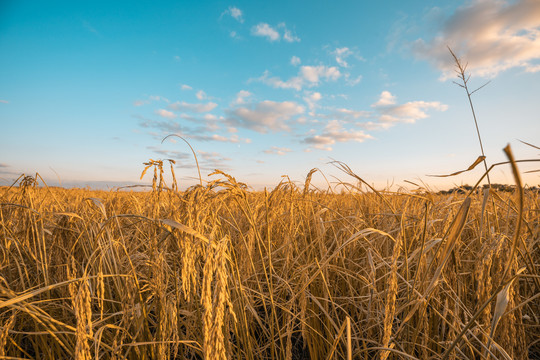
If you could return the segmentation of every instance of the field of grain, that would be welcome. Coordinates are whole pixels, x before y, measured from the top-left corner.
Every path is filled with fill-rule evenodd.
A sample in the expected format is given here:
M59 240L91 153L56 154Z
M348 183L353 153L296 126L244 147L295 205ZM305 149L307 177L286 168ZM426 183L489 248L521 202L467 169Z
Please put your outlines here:
M212 182L180 192L154 182L153 191L141 192L49 188L36 185L41 179L26 177L0 192L0 359L425 359L526 359L540 356L540 247L540 197L537 191L446 193L373 191L343 165L353 181L339 185L335 192L318 190L309 185L310 172L303 187L285 181L270 191L256 192L226 174L217 172Z

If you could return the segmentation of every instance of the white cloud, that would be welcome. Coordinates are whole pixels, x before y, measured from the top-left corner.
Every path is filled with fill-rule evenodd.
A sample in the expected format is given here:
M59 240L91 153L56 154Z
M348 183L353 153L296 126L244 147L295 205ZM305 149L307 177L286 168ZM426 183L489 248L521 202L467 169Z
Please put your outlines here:
M240 143L241 142L249 143L252 141L249 139L242 139L238 137L239 136L234 134L229 137L221 136L223 135L213 134L210 139L215 141L222 142Z
M341 122L337 120L331 120L325 127L323 131L320 135L312 135L304 138L303 142L310 145L317 149L330 151L333 149L329 146L339 142L350 142L348 141L362 142L368 139L372 139L372 136L363 132L352 129L348 129L344 128Z
M265 71L261 77L253 80L262 82L275 88L292 89L299 91L306 85L311 87L319 85L321 80L330 81L334 81L342 76L339 70L335 67L328 67L320 65L321 66L301 66L298 75L285 81L282 80L278 77L270 77L269 71Z
M211 139L222 142L226 142L229 140L225 137L220 135L214 134L211 137L213 138Z
M358 54L357 50L353 50L347 47L343 47L341 48L337 48L333 51L329 53L334 56L336 61L338 65L344 68L348 68L350 65L347 61L346 59L352 56L356 59L358 60L365 61L363 57Z
M228 15L230 16L239 22L242 23L244 22L243 14L242 10L234 6L229 6L227 10L223 11L223 13L221 13L220 18L220 20L223 16Z
M420 119L424 119L428 117L426 110L431 109L439 111L446 111L449 107L439 102L412 101L404 104L396 106L390 106L382 110L383 115L379 118L383 122L397 122L395 121L410 123L414 123Z
M207 97L206 93L202 90L199 90L196 94L197 99L202 100L206 99Z
M284 40L288 42L299 42L301 41L300 38L295 35L292 34L289 30L285 30L283 37Z
M340 119L345 120L355 120L359 118L365 118L370 116L372 114L368 111L359 111L343 108L338 108L335 113L331 115Z
M240 127L248 128L261 133L265 133L269 131L289 131L287 123L291 118L304 112L304 108L296 103L288 101L282 102L276 102L267 100L252 105L248 107L240 107L225 111L228 115L227 121L230 125Z
M182 84L181 87L182 90L191 90L194 89L190 86L186 84Z
M510 2L502 0L474 0L459 8L444 22L436 36L430 40L418 39L412 45L412 50L415 55L432 63L443 72L442 80L453 77L454 62L446 46L451 47L457 55L463 57L463 61L468 63L468 70L474 75L485 77L492 77L505 70L516 67L523 67L527 71L535 72L540 70L540 66L536 63L540 58L540 0L519 0Z
M426 111L430 109L438 111L446 111L448 106L439 102L414 101L399 105L396 105L396 97L387 91L383 91L378 101L371 106L379 112L378 119L380 123L394 123L398 122L413 123L417 120L429 117Z
M372 107L385 106L392 105L396 103L396 99L394 95L393 95L388 91L383 91L380 96L378 101L376 103L372 104Z
M310 110L311 111L313 111L317 106L318 100L319 102L322 98L322 95L318 92L306 92L306 96L304 97L304 101L307 103Z
M367 121L369 122L364 122L356 125L363 127L363 129L370 130L384 130L388 129L393 126L393 124L388 122L379 122Z
M302 40L294 34L287 28L285 23L280 23L277 27L273 27L266 23L260 23L252 27L251 31L254 36L266 37L270 42L279 41L282 37L284 41L292 43L293 42L299 42ZM283 29L283 35L281 35L278 29Z
M9 104L9 101L7 100L0 99L0 103Z
M300 42L301 40L300 38L295 35L288 29L287 28L285 23L280 23L278 26L278 28L283 28L284 33L283 35L283 39L287 42Z
M174 103L169 105L169 109L177 111L185 111L198 113L209 112L213 110L213 109L217 107L217 103L209 102L205 104L193 104L182 101L183 102L178 101Z
M334 52L333 53L335 56L336 61L339 65L343 67L347 67L349 66L345 59L349 56L353 54L353 53L348 47L344 47L342 48L336 48Z
M300 64L301 63L301 59L300 58L296 56L292 56L291 61L290 59L290 63L294 66L296 66Z
M245 99L253 95L250 92L245 90L242 90L237 93L235 101L234 100L233 105L240 105L245 103L246 102Z
M241 23L245 22L244 21L243 16L243 12L238 8L233 6L229 6L228 10L227 10L230 15L235 19Z
M303 78L309 82L317 84L320 80L321 77L327 80L337 80L341 75L340 71L336 67L316 66L301 66L300 72Z
M176 115L172 112L168 111L164 109L159 109L155 111L156 114L168 119L172 119L176 118Z
M252 34L256 36L267 37L269 41L276 41L280 39L280 35L277 30L276 30L268 24L266 23L259 23L259 24L253 27L252 30Z
M274 154L282 156L288 154L286 153L292 152L292 150L288 148L287 148L272 146L271 148L263 151L264 153L269 154Z
M176 55L174 56L174 60L178 62L182 60L181 59L180 56Z
M322 99L322 95L318 92L315 92L313 93L308 97L313 101L318 101Z
M181 118L192 122L200 125L202 123L206 124L206 127L211 130L215 130L217 125L218 119L215 115L207 113L202 116L194 116L186 113L182 113L178 116Z
M250 79L262 82L266 84L275 88L290 89L294 89L298 91L302 90L303 82L304 82L302 78L297 76L290 79L286 81L281 80L279 77L270 77L267 69L260 78L254 79Z
M234 134L229 137L223 136L218 134L214 134L210 136L205 136L200 140L207 141L215 141L222 142L237 143L235 144L242 143L251 143L251 139L247 138L240 138L238 135Z
M318 119L329 119L323 130L317 131L312 129L302 142L312 146L315 149L332 150L331 145L341 142L362 142L368 139L373 139L372 136L358 129L370 130L385 130L390 128L398 123L414 123L418 120L428 118L428 110L442 111L446 111L448 106L439 102L413 101L402 104L397 103L396 97L388 91L383 91L380 95L378 101L371 105L373 110L369 111L355 110L344 108L337 108L327 114L317 114ZM312 121L316 124L319 121Z

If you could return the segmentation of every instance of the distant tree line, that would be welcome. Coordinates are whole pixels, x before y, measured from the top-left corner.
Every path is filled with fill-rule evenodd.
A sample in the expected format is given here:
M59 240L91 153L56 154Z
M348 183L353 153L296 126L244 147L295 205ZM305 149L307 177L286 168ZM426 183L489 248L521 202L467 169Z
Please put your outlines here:
M464 185L447 190L439 191L438 194L442 194L444 195L457 193L458 194L464 194L470 192L474 188L469 185ZM496 191L507 192L513 192L517 189L515 185L499 184L491 184L491 188ZM539 186L525 187L525 191L535 192L536 193L540 193L540 184ZM476 189L476 192L479 192L484 189L489 188L489 184L484 184L483 186Z

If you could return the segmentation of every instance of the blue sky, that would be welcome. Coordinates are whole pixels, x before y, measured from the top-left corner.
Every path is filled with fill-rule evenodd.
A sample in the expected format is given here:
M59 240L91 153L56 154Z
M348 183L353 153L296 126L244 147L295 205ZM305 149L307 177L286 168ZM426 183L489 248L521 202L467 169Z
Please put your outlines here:
M204 180L213 169L220 169L257 188L276 185L285 174L301 182L311 168L320 168L331 181L333 176L350 181L328 162L341 160L367 181L381 187L422 181L436 189L472 182L482 174L482 168L453 178L431 178L426 174L446 174L466 168L481 154L465 91L452 83L455 78L447 44L469 65L471 90L491 80L490 84L473 95L488 164L505 160L502 148L511 142L516 158L538 158L538 150L520 143L518 139L540 146L540 3L536 0L479 0L446 2L434 1L235 1L117 1L2 1L0 12L0 182L7 185L21 173L38 173L51 184L106 187L150 182L138 180L145 160L175 158L182 188L194 184L197 173L189 147L179 139L160 140L172 133L186 138L197 152ZM499 167L491 174L495 182L513 182L507 167ZM522 175L529 185L540 184L539 172ZM540 168L536 164L521 167L525 171ZM315 174L315 183L323 183L323 177Z

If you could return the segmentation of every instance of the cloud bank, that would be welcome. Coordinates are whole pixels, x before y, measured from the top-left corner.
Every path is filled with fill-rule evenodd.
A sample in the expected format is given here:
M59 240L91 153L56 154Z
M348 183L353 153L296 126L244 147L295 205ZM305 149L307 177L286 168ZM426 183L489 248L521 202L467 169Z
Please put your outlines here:
M453 77L454 62L447 48L449 46L468 63L468 70L474 75L485 77L493 77L501 72L518 66L528 72L535 72L540 71L540 0L519 0L511 3L503 0L475 0L460 8L443 23L435 37L429 40L419 39L410 45L416 58L427 60L443 72L442 81Z

